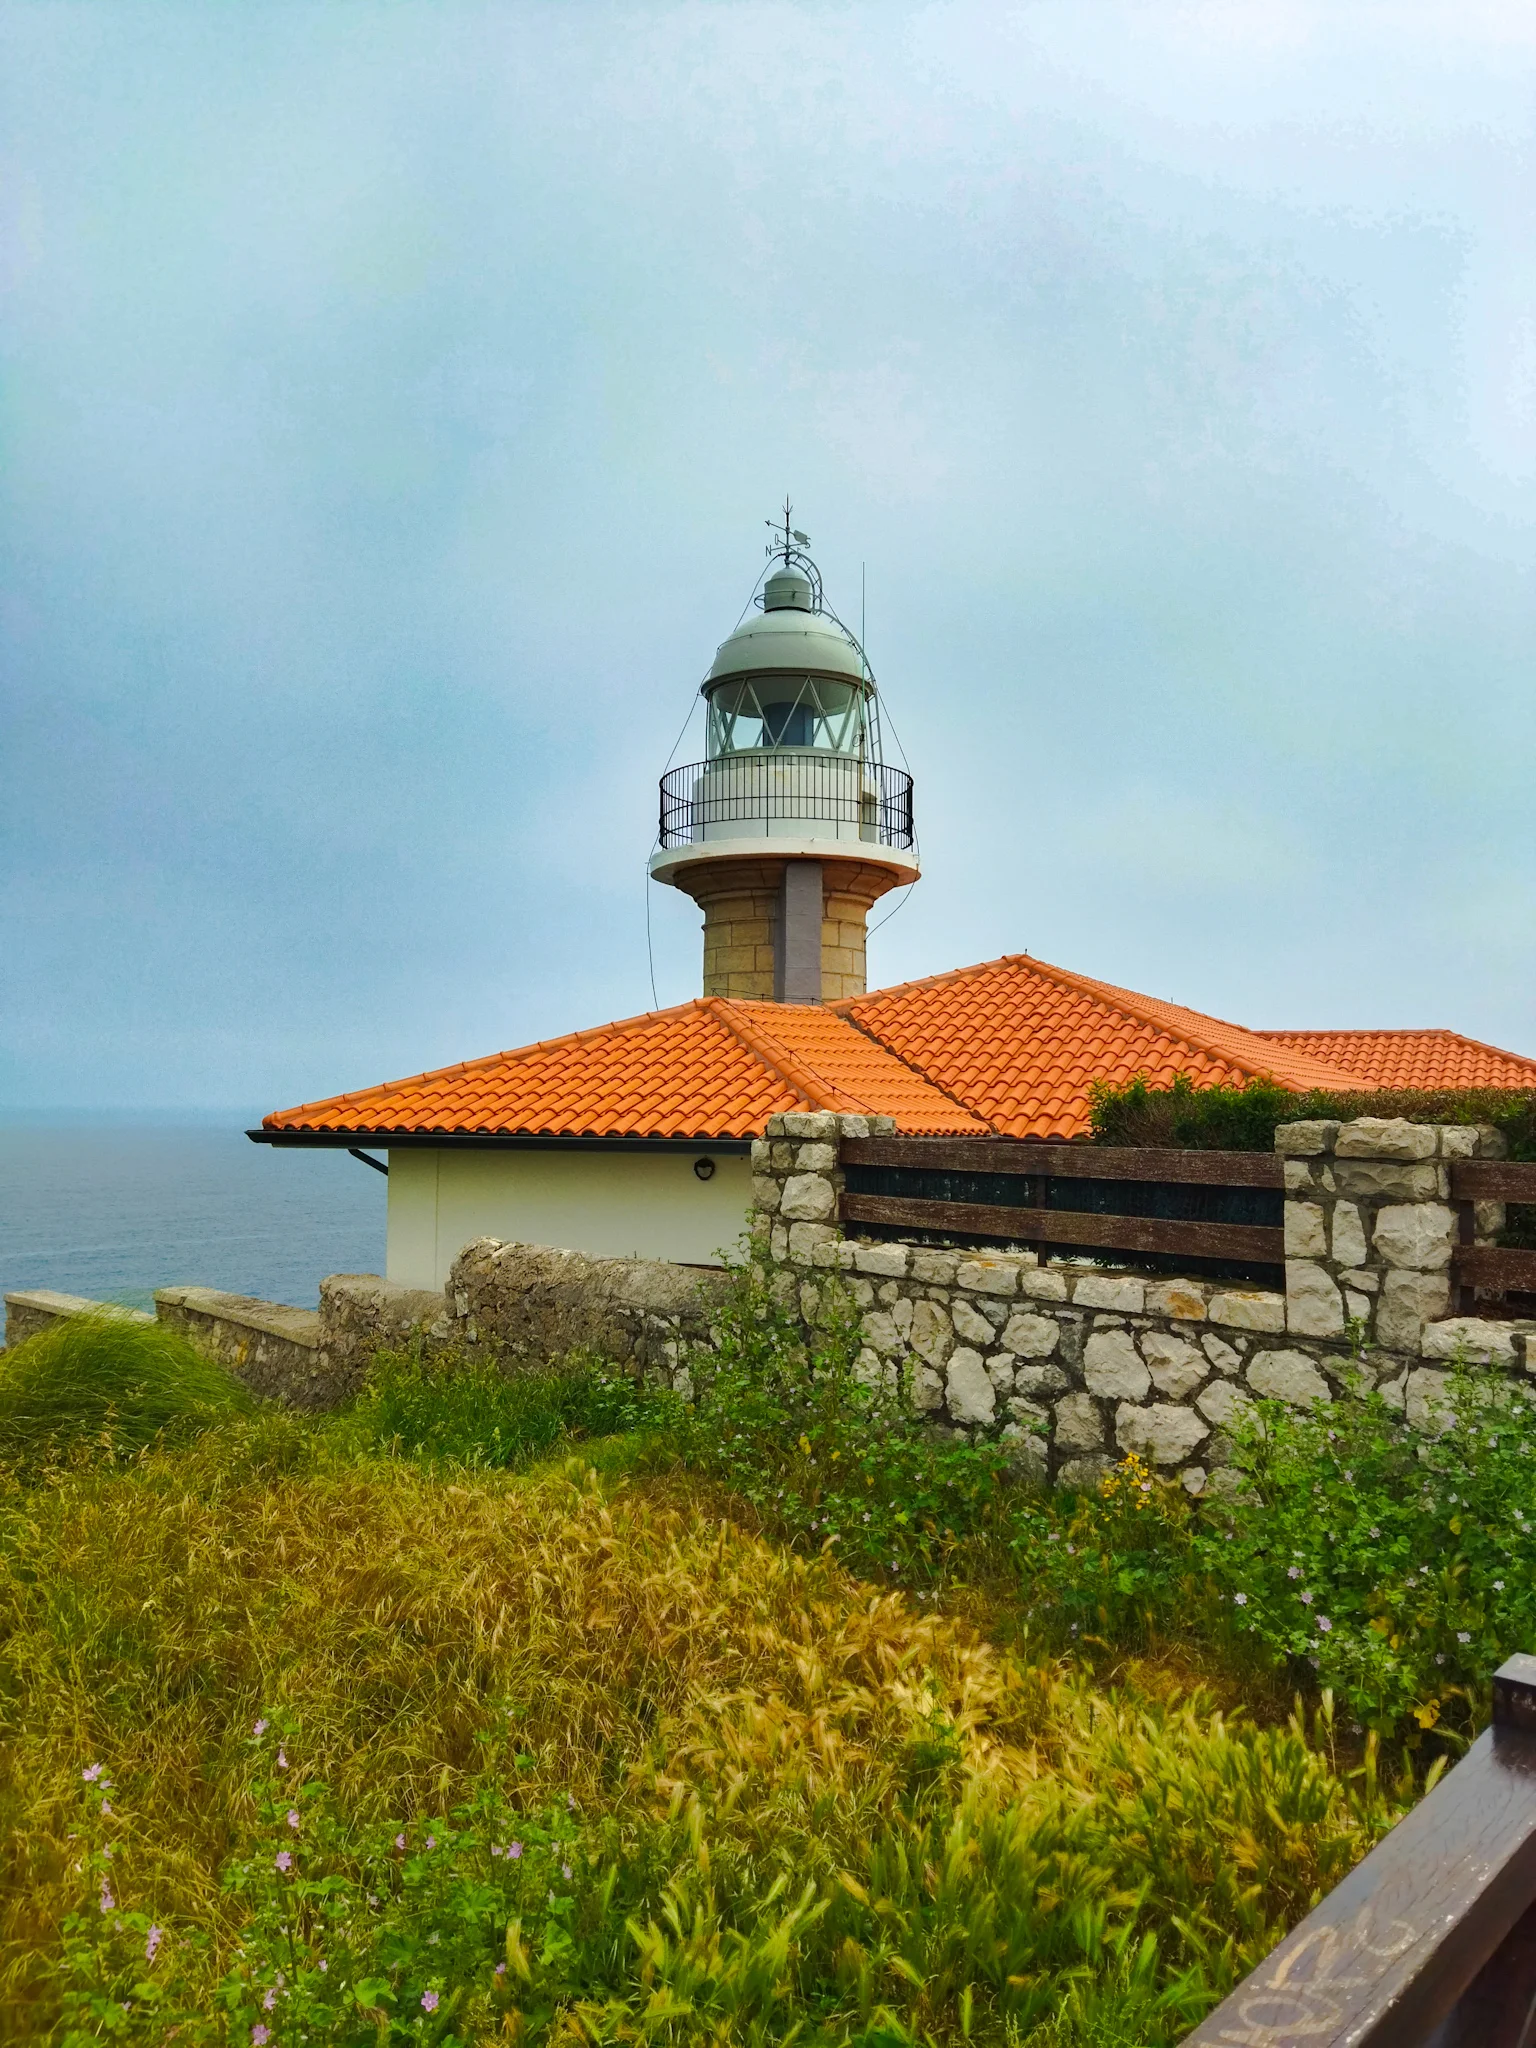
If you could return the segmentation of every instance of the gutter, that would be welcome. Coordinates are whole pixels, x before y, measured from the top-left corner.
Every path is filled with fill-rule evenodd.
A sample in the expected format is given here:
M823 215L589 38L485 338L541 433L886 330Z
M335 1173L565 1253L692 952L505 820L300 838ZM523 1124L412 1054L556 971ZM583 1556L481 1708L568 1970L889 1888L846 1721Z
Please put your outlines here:
M721 1156L749 1156L753 1139L702 1134L694 1137L648 1137L439 1132L421 1131L398 1132L376 1129L277 1130L260 1127L245 1132L252 1142L280 1147L355 1150L363 1144L389 1149L573 1151L599 1153L699 1153L702 1149Z

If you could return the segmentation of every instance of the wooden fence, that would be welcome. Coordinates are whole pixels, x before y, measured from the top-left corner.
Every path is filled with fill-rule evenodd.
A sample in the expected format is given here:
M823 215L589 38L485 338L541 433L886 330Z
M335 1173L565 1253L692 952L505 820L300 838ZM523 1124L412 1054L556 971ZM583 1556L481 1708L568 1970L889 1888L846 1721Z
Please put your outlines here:
M1283 1163L1273 1154L1105 1147L1020 1140L878 1137L843 1140L840 1154L846 1182L840 1212L845 1223L900 1233L1019 1245L1107 1258L1154 1259L1193 1271L1220 1265L1229 1277L1260 1279L1278 1286L1283 1278Z
M1494 1679L1492 1724L1457 1765L1186 2040L1183 2048L1536 2048L1536 1656L1510 1658Z
M1536 1163L1483 1160L1455 1161L1451 1167L1451 1196L1458 1209L1459 1241L1453 1251L1453 1273L1458 1289L1458 1306L1462 1313L1470 1313L1476 1305L1476 1291L1499 1298L1515 1295L1536 1296L1536 1250L1474 1245L1474 1202L1491 1200L1536 1205Z

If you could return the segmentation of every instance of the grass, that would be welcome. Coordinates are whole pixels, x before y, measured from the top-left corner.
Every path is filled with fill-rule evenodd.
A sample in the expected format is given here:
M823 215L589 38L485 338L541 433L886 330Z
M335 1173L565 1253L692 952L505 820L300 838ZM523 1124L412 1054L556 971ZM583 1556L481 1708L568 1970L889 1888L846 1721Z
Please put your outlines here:
M584 1362L509 1383L482 1364L389 1357L350 1414L319 1420L196 1397L170 1406L93 1325L111 1398L83 1400L87 1344L54 1420L0 1469L0 2001L15 2041L322 2044L544 2042L1016 2044L1023 2048L1175 2043L1376 1840L1420 1787L1380 1768L1374 1735L1336 1747L1328 1700L1251 1720L1233 1700L1272 1707L1286 1673L1209 1587L1200 1612L1188 1503L1129 1468L1101 1496L1049 1502L1022 1493L994 1458L923 1444L892 1391L853 1378L833 1301L825 1345L808 1353L747 1274L691 1411ZM1293 1438L1307 1499L1321 1450Z

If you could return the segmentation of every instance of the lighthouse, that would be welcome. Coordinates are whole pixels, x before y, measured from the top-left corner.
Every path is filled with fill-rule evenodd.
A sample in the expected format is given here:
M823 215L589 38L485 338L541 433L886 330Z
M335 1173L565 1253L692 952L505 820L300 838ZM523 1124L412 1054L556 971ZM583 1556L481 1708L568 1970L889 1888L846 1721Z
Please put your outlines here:
M667 772L660 782L659 844L649 863L650 878L691 895L704 913L704 995L812 1004L865 994L867 912L884 893L917 879L911 776L883 760L878 690L863 649L829 606L805 535L792 527L788 504L769 548L769 569L746 620L721 644L700 690L706 706L706 759Z

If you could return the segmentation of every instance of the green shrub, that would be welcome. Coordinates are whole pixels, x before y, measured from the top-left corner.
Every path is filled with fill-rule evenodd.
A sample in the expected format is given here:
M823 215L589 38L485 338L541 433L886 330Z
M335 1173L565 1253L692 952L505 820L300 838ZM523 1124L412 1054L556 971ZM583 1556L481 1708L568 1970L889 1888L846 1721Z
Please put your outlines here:
M566 1442L659 1426L672 1418L679 1405L671 1394L649 1388L589 1355L576 1353L559 1368L508 1372L492 1356L462 1353L425 1355L418 1349L376 1354L366 1387L347 1418L343 1431L370 1448L486 1469L513 1467L552 1453Z
M157 1442L183 1442L217 1420L252 1408L252 1396L234 1377L170 1328L103 1311L62 1319L0 1355L0 1463L19 1473L32 1473L91 1446L111 1456L130 1456Z
M768 1264L757 1257L736 1270L734 1288L714 1327L712 1346L692 1353L693 1401L672 1424L678 1453L690 1468L707 1474L753 1505L771 1528L800 1544L832 1544L847 1567L886 1580L933 1576L962 1541L1001 1527L1015 1468L1005 1450L938 1437L913 1404L908 1376L893 1365L869 1372L857 1307L834 1275L819 1283L811 1341Z
M1347 1120L1364 1115L1453 1124L1492 1123L1505 1134L1512 1159L1536 1159L1536 1094L1509 1090L1294 1092L1267 1078L1256 1078L1243 1085L1199 1086L1190 1075L1176 1075L1168 1086L1154 1086L1144 1073L1119 1086L1096 1082L1089 1090L1092 1141L1105 1145L1272 1151L1275 1128L1282 1122L1316 1119Z
M1411 1432L1378 1392L1364 1392L1303 1414L1266 1402L1238 1436L1238 1456L1249 1490L1228 1512L1209 1516L1198 1547L1201 1563L1225 1594L1233 1627L1297 1674L1310 1670L1363 1726L1394 1736L1437 1727L1459 1739L1486 1719L1489 1678L1506 1656L1536 1644L1536 1403L1526 1388L1492 1372L1457 1370L1449 1383L1442 1435Z

